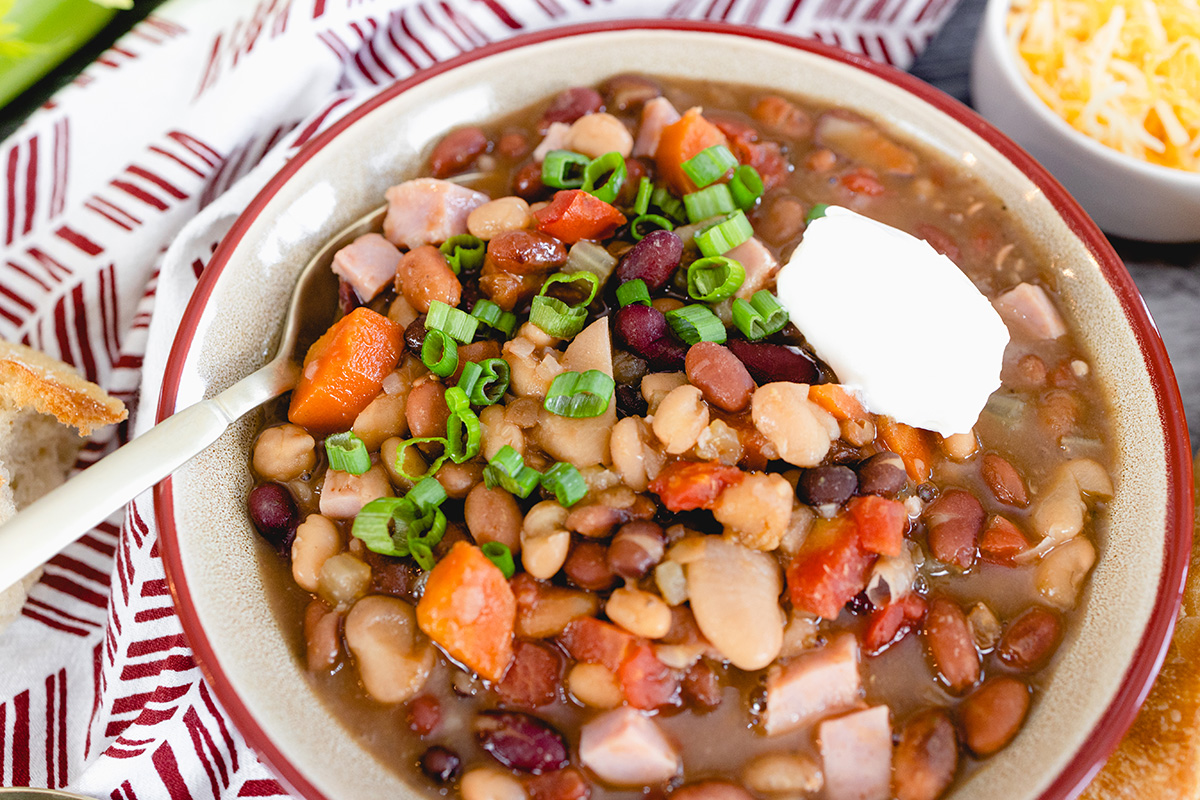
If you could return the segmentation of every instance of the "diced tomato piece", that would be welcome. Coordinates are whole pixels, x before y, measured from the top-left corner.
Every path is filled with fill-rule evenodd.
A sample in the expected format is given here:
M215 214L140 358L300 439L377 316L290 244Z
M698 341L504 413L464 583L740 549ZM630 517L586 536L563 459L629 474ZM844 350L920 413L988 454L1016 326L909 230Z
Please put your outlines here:
M672 512L709 508L726 488L740 482L745 474L738 468L723 465L717 462L695 462L679 461L671 464L662 470L648 488L659 495L664 505Z
M984 531L981 536L979 546L980 555L983 560L991 563L1013 567L1017 556L1029 549L1030 543L1015 524L1003 516L995 515L990 518Z
M571 245L583 239L601 239L609 236L626 221L625 216L612 205L582 190L573 189L558 191L548 205L533 212L537 229Z
M636 646L617 672L625 697L631 706L645 710L649 710L676 703L679 695L680 683L680 676L655 656L652 647L647 643L642 643Z
M561 643L575 660L588 663L600 663L614 673L619 671L638 643L637 637L610 623L599 620L593 617L586 617L571 622L566 628L560 638Z
M658 172L675 194L681 196L693 192L698 188L682 168L682 164L709 146L727 143L726 137L719 128L700 114L697 108L687 110L679 120L663 128L655 155Z
M868 655L878 655L912 631L918 629L926 614L927 604L921 596L911 592L900 600L878 609L871 614L864 633L863 648Z
M901 502L874 495L868 495L855 498L846 507L857 524L859 533L859 541L864 550L882 555L893 556L899 555L903 547L904 533L907 526L907 511Z
M894 421L886 417L878 417L877 422L879 433L891 451L900 455L904 463L909 477L917 483L923 483L929 479L932 469L934 449L933 433Z
M884 185L879 181L874 172L866 168L860 167L843 174L839 179L840 183L852 193L870 196L878 196L884 193L885 189Z
M289 421L320 433L330 433L349 429L356 417L380 392L383 380L395 367L403 351L403 328L368 308L359 307L335 323L312 346L306 355L301 377L293 392L288 414Z
M841 516L830 519L818 519L813 525L804 544L793 560L787 571L787 583L793 607L831 619L837 616L845 604L865 589L870 568L876 559L875 554L865 551L860 544L857 524L851 516Z
M868 416L866 411L861 402L849 391L842 385L834 383L828 383L810 386L809 390L808 399L827 411L840 421L864 419Z
M754 167L762 179L765 191L769 191L785 182L790 170L789 162L783 154L781 146L775 141L751 142L738 139L732 150L740 162Z

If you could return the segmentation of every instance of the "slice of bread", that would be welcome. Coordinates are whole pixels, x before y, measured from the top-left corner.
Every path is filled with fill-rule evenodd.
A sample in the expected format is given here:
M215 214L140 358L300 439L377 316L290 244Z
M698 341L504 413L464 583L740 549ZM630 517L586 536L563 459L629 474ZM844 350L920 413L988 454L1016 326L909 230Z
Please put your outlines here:
M1110 759L1081 796L1079 800L1142 800L1149 797L1158 800L1192 800L1200 796L1200 672L1195 665L1200 656L1200 548L1200 530L1198 526L1181 610L1163 667L1134 724ZM1200 457L1198 453L1195 464L1196 474L1200 479Z
M66 479L86 435L99 427L124 420L128 416L123 404L83 378L70 367L28 347L0 340L0 524ZM39 567L18 583L0 591L0 630L6 628L19 614L29 589L42 574Z

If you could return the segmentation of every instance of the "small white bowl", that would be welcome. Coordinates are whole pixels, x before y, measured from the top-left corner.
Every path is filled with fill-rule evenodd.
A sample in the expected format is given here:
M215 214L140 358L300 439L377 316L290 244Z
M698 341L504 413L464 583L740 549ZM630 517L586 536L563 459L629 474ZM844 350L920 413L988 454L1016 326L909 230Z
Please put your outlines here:
M1036 95L1019 70L1016 53L1008 38L1007 22L1010 0L990 0L978 33L971 71L971 94L976 109L1049 169L1106 233L1138 240L1157 242L1187 242L1200 240L1200 174L1151 164L1108 147L1072 128Z

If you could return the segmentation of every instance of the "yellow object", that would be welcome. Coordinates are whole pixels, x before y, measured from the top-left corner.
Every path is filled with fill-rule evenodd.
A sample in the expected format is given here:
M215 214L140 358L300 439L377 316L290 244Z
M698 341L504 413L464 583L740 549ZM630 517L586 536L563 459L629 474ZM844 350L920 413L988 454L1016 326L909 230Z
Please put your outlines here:
M1200 3L1195 0L1013 0L1009 17L1009 38L1021 58L1017 60L1026 80L1043 101L1074 128L1112 148L1155 164L1200 172Z

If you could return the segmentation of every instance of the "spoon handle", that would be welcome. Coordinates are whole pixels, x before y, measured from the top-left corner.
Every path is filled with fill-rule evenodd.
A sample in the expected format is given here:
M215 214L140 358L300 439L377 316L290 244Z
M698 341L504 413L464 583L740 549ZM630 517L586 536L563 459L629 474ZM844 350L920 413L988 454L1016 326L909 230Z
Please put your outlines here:
M0 589L13 584L142 492L160 481L217 440L230 424L249 411L288 390L294 384L295 366L273 362L212 398L179 411L23 509L0 528Z

